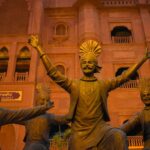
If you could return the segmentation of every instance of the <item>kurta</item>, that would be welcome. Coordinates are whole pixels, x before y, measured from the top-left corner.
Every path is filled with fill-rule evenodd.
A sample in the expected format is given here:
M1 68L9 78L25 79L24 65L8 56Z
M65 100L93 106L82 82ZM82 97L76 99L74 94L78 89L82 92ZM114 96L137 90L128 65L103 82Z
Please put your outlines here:
M103 116L102 108L102 104L99 92L100 92L98 81L89 81L89 82L80 80L80 91L78 103L76 109L74 120L72 124L72 132L73 140L72 144L77 148L74 149L85 149L89 146L91 147L97 145L99 142L103 137L107 130L111 129L111 127L104 121ZM93 95L93 97L90 96Z

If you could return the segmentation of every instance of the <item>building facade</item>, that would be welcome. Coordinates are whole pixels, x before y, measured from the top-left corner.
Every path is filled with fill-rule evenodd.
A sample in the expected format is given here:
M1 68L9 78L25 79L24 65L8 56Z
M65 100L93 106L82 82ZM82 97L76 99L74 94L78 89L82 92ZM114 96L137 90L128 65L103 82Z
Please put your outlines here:
M100 79L109 79L121 74L125 70L140 59L145 54L147 45L150 49L150 0L73 0L0 0L0 107L4 107L12 109L26 108L31 107L34 105L36 97L35 87L38 82L43 82L50 85L51 91L51 98L55 103L55 108L50 111L53 113L60 114L64 114L68 112L69 102L69 95L55 84L52 80L47 77L45 69L36 51L27 43L28 39L31 34L36 34L40 37L41 43L55 66L64 74L70 78L80 78L82 74L80 67L78 54L79 50L79 45L84 41L90 39L97 40L102 45L102 51L99 60L99 64L103 67L100 73L95 76ZM143 108L138 89L138 78L150 77L150 61L147 61L128 83L110 93L109 98L109 112L111 116L111 124L114 126L118 126L121 124L131 116ZM22 141L24 134L24 127L17 125L9 125L2 127L0 133L0 142L1 150L20 150L24 146Z

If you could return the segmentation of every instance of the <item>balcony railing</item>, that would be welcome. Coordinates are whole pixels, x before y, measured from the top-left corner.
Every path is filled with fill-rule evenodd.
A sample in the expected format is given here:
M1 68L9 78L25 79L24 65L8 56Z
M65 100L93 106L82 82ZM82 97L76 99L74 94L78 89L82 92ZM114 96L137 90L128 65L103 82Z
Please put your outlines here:
M129 148L128 146L129 150L142 150L143 148L143 137L141 136L128 136L128 140Z
M16 72L15 75L15 81L22 82L29 80L28 79L28 72L22 72L24 73Z
M0 75L0 81L4 81L4 80L6 76L6 72L1 72Z
M138 88L139 84L138 80L131 80L127 82L120 86L120 88Z
M132 36L112 36L112 42L115 43L121 44L128 43L132 43L133 41Z
M68 143L69 142L62 140L58 142L57 142L54 140L50 140L50 150L68 150Z
M109 7L110 5L110 7L115 6L133 6L137 4L137 1L135 0L116 0L118 1L114 0L102 0L101 3L104 7L105 6Z
M143 150L143 137L141 136L128 136L128 141L129 147L128 145L129 150ZM54 140L50 140L50 150L68 150L68 142L63 140L59 141L59 143L58 143Z

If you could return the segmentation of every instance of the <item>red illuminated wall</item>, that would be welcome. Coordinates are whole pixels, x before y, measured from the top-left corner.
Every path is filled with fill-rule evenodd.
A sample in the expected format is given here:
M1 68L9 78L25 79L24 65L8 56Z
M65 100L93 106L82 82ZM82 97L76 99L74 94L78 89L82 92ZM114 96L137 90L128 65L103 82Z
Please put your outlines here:
M115 77L115 74L119 68L125 67L129 67L140 59L144 55L146 47L150 42L150 1L140 0L135 1L127 0L124 1L120 0L102 0L91 2L87 0L48 0L44 1L40 0L12 0L0 0L0 49L4 47L7 48L9 57L7 71L5 75L0 72L0 91L22 91L22 96L20 101L14 101L13 99L9 99L9 101L1 101L0 106L14 109L32 107L35 101L35 86L37 82L43 82L48 83L51 89L51 98L55 103L55 107L50 111L57 114L62 114L67 113L69 105L69 96L65 91L61 89L47 77L45 69L37 54L37 52L26 43L30 34L38 34L44 48L51 59L54 65L63 67L65 75L66 75L70 78L80 78L82 75L80 68L78 54L79 46L84 40L91 39L99 41L102 46L102 51L99 58L99 63L102 67L101 73L96 75L99 79L109 79ZM111 116L111 124L114 126L118 126L135 113L143 108L143 105L140 99L138 88L134 85L116 89L109 96L109 112ZM24 133L24 127L13 125L9 125L2 128L0 134L1 150L20 150L23 145L22 141ZM18 75L16 73L16 61L20 51L25 46L28 48L31 56L29 72L27 74L19 75L20 79L17 80ZM122 36L124 37L115 37L111 34L115 27L126 27L131 33L130 37ZM139 78L150 76L150 61L147 61L138 72ZM10 146L4 142L10 143ZM3 139L5 136L5 141Z

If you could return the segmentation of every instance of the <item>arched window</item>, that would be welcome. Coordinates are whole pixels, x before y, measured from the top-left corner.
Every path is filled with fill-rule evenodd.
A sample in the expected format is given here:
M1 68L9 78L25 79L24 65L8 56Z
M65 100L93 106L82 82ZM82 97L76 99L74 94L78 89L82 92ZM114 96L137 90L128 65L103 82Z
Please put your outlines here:
M68 29L69 29L67 24L63 23L59 23L55 25L54 28L54 32L53 39L56 41L60 42L64 41L68 39L69 36L68 32L69 34Z
M115 76L119 76L120 75L130 67L122 67L120 68L119 68L115 74ZM136 73L129 79L134 80L135 80L139 79L139 75L138 72L134 72Z
M66 35L67 33L67 27L63 24L59 24L56 26L56 30L54 31L56 31L56 35Z
M134 72L136 73L132 76L131 77L129 82L128 80L128 82L123 84L121 87L124 88L137 88L138 86L138 82L139 76L138 72ZM122 67L118 69L115 74L116 77L120 75L130 67Z
M56 67L61 73L65 75L65 69L63 65L56 65Z
M122 26L118 26L114 28L111 32L111 37L113 42L116 43L121 43L119 44L124 43L131 43L132 41L132 34L130 30L126 27Z
M8 49L5 47L4 47L0 49L0 81L4 80L5 77L7 72L8 64L9 57L8 54Z
M17 59L16 65L15 76L15 80L18 81L23 81L27 80L29 72L30 66L31 55L29 50L28 47L27 48L26 46L22 48L19 53Z

